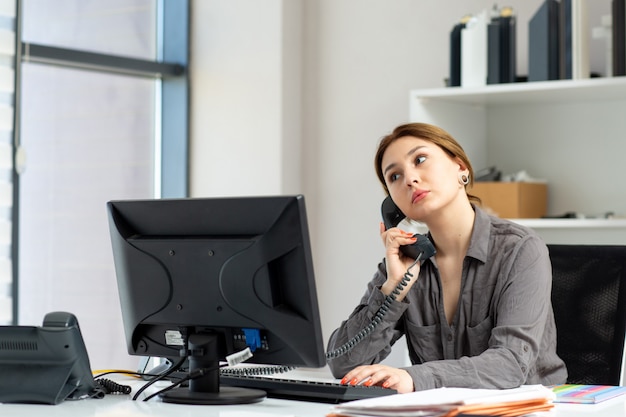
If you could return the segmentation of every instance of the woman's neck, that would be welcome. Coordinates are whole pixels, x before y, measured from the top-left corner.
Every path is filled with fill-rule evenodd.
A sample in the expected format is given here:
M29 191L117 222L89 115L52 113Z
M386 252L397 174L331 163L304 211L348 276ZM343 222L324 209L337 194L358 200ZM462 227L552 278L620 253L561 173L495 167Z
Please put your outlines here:
M460 203L456 206L451 206L446 210L442 210L436 217L429 219L427 225L430 233L437 248L438 254L446 256L451 255L465 255L470 241L473 229L475 214L474 210L468 200Z

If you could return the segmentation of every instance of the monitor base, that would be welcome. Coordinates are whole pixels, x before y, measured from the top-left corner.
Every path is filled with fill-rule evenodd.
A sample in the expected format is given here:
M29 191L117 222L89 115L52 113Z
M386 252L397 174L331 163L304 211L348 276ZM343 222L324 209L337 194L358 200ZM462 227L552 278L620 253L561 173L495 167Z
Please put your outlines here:
M266 392L261 390L233 387L225 386L221 386L218 392L214 393L208 392L193 392L186 388L177 388L159 395L163 402L170 403L201 405L217 405L240 404L248 404L262 401L266 396Z

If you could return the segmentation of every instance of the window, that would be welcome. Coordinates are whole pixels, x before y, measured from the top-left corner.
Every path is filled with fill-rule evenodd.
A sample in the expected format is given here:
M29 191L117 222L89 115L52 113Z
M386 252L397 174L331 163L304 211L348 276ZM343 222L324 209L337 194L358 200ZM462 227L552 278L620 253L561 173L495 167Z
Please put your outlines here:
M12 214L13 198L13 170L14 98L15 76L14 72L15 64L15 33L14 29L15 13L15 0L0 0L0 325L12 324L13 318L13 273L12 248L13 218Z
M22 22L22 38L20 78L19 147L25 156L25 167L18 181L18 265L17 272L18 296L15 310L19 324L39 324L47 312L61 310L74 313L79 319L93 368L128 367L134 362L126 353L105 205L107 200L118 199L186 196L187 79L184 69L187 63L187 1L123 0L67 0L51 2L44 0L22 0L18 13ZM129 363L119 363L126 356Z

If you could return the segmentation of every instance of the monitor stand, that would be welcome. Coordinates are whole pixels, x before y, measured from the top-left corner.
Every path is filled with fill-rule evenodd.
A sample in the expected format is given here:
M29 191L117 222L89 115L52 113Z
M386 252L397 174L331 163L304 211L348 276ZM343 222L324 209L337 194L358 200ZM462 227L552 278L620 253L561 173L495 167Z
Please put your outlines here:
M219 373L218 336L209 334L191 334L188 339L189 361L189 374L200 372L204 369L208 370L204 375L190 380L188 387L183 387L170 390L159 395L163 402L185 404L212 405L239 404L247 404L261 401L266 397L266 393L261 390L224 386L220 386Z

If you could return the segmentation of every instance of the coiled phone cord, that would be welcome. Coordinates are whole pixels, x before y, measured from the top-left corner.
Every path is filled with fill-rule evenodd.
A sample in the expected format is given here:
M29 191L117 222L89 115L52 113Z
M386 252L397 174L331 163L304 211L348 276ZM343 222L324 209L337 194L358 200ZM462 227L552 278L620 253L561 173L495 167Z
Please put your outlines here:
M371 322L357 333L355 336L339 347L332 351L326 353L326 359L329 360L339 357L347 353L355 347L359 343L371 334L375 328L379 325L391 306L391 305L397 298L400 293L408 284L413 275L410 271L420 260L423 254L422 251L417 257L413 263L408 267L401 281L390 294L386 296L384 301L379 308Z

